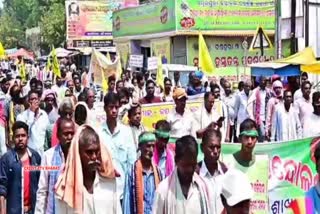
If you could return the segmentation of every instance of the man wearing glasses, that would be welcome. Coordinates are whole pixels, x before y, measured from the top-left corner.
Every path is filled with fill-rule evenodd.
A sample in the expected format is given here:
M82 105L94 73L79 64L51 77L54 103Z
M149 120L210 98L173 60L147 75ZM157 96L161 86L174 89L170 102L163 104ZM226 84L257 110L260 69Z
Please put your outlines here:
M26 123L28 125L29 129L29 133L28 146L36 151L41 155L43 154L44 150L44 145L47 126L49 125L49 120L46 112L40 109L40 101L38 93L35 91L30 91L28 94L28 98L29 108L17 116L17 121L21 121Z

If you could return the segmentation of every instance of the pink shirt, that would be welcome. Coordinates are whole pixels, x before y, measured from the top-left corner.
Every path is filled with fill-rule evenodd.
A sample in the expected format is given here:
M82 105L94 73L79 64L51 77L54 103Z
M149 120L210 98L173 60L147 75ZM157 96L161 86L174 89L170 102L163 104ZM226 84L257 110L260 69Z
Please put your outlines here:
M272 122L273 117L275 110L276 105L283 100L281 98L273 97L268 101L267 108L266 125L266 135L270 137L269 134L271 134Z

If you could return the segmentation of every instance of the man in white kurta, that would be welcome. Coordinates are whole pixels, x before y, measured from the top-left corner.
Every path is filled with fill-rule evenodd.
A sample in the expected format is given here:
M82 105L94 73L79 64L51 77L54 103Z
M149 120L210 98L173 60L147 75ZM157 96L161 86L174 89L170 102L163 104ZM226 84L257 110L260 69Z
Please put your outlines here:
M307 138L308 137L316 137L320 136L320 96L320 92L315 92L312 97L312 101L313 109L314 109L313 113L308 116L305 121L305 124L303 128L303 137Z
M204 96L204 104L201 109L200 109L194 113L194 116L195 124L193 127L194 130L193 133L196 133L197 137L200 138L202 137L202 133L210 126L219 125L222 127L219 127L222 134L222 141L223 143L226 137L226 128L223 123L225 120L227 125L227 120L226 118L227 114L227 110L223 102L219 100L216 100L214 96L211 92L206 92ZM219 119L221 118L224 117L225 119L218 124Z
M284 103L280 103L276 105L276 109L274 114L273 116L271 141L287 141L294 140L302 138L302 129L298 114L295 110L292 105L293 96L291 91L285 91L284 94Z
M235 108L235 112L237 116L237 131L236 133L237 137L240 133L239 132L240 125L245 119L249 118L249 113L247 108L248 106L248 101L250 96L252 92L251 91L252 84L250 81L246 81L244 86L244 90L238 93L236 97Z
M186 105L187 95L184 89L180 88L178 88L174 91L173 98L175 102L175 109L174 109L168 114L167 119L171 126L170 136L174 138L179 138L186 135L193 135L195 138L195 133L193 133L193 126L195 122L194 123L193 115L187 108L186 110Z

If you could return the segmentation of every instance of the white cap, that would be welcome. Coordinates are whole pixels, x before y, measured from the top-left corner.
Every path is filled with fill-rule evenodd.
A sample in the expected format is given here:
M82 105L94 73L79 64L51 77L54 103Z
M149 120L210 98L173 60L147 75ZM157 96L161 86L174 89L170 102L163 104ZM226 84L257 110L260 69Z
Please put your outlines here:
M247 176L242 172L236 169L229 169L224 175L222 185L221 193L225 198L229 206L233 206L241 202L246 200L250 200L253 196L253 191L249 180Z

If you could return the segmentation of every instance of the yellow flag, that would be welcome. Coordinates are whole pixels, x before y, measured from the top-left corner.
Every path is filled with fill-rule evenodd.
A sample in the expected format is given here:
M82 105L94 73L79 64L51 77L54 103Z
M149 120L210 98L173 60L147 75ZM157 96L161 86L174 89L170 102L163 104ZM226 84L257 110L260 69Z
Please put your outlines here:
M52 68L53 72L57 77L61 77L61 74L60 67L56 52L55 48L53 46L53 48L50 55L51 55L53 63L52 61Z
M106 79L103 71L101 71L102 79L102 87L101 85L103 93L105 94L108 90L108 80Z
M156 79L157 85L162 87L164 90L164 81L163 74L162 61L161 54L158 58L158 65Z
M122 72L122 68L121 59L119 55L118 59L117 68L117 77L115 78L120 79L121 78Z
M25 67L24 59L22 58L20 63L19 66L19 71L22 81L25 81L26 79L26 65Z
M1 42L0 43L0 59L6 58L5 57L6 53L5 55L5 50Z
M209 75L213 75L214 73L215 68L209 52L205 41L203 37L202 33L199 33L199 66L200 70L204 72L205 74Z
M109 52L108 51L106 56L107 58L111 63L111 58Z
M51 62L51 58L49 55L47 60L46 67L46 72L49 72L50 71L52 66Z

